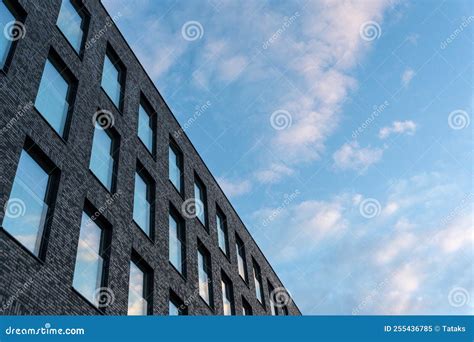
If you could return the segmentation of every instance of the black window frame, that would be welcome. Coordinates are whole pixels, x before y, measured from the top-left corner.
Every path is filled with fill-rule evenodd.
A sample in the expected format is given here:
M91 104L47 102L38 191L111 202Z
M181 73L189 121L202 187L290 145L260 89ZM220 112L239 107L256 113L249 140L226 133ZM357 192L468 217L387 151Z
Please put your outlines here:
M144 277L143 292L143 297L147 302L147 307L146 311L147 315L153 315L153 301L154 293L153 289L154 277L154 272L152 267L139 255L137 251L133 249L130 260L131 264L133 262L143 273ZM130 278L128 284L128 290L130 287ZM128 298L127 300L127 310L128 308ZM130 276L130 270L129 272L129 278Z
M198 294L200 299L213 311L214 307L213 281L212 264L212 259L211 254L202 242L198 239L197 247L197 252L203 255L204 267L205 267L208 278L209 301L208 304L201 296L199 292ZM198 290L199 288L199 268L198 269ZM197 266L199 267L199 262Z
M257 302L259 302L265 309L265 300L263 284L263 279L260 266L254 258L252 256L252 264L253 270L251 270L255 273L254 277L254 281L258 281L260 285L260 289L261 301L259 300L257 296L256 295ZM256 284L254 284L256 291Z
M221 270L221 281L226 284L226 289L229 293L228 294L231 305L231 316L235 315L235 301L233 285L231 280L223 270ZM224 296L228 297L227 296L227 294L222 293L222 301L223 315L224 313ZM222 290L222 285L221 287L221 292Z
M245 245L243 241L240 237L238 233L236 233L235 236L236 251L237 265L237 274L238 272L240 278L248 285L249 281L249 277L247 263L247 256L246 254ZM239 250L240 251L242 251L243 257L242 255L244 270L244 278L240 273L238 267Z
M218 249L225 255L228 260L230 256L229 232L227 221L227 218L223 211L216 202L216 226L218 241L217 246L218 244ZM223 251L219 243L219 229L217 225L217 220L220 218L224 234L225 245L226 251Z
M196 199L196 195L194 187L196 184L199 188L202 195L203 194L204 199L199 198L199 200L203 203L204 219L205 222L202 222L196 214L196 216L197 222L198 220L208 233L210 232L209 225L208 208L207 199L208 201L207 189L204 183L201 179L197 174L195 171L194 176L194 181L193 185L194 199Z
M188 307L182 299L171 289L170 288L169 295L169 302L173 303L173 304L178 310L178 315L181 316L187 316L189 313ZM168 315L170 315L169 311L168 310Z
M148 172L143 164L137 159L136 166L134 174L134 188L133 195L132 216L132 220L135 226L154 244L155 238L155 217L156 211L155 207L156 195L156 183L152 175ZM135 221L133 213L133 206L135 202L135 178L137 173L146 183L147 192L146 196L147 200L150 204L150 221L149 234L147 234L139 224Z
M245 316L251 316L253 315L253 311L252 307L248 301L246 300L244 296L242 296L242 311L243 309L242 315ZM244 311L248 312L246 313L248 314L244 314Z
M279 314L278 308L276 304L275 292L275 288L270 281L271 280L267 280L268 292L269 292L270 310L273 308L275 314L274 315L274 316L278 316Z
M140 99L139 106L137 110L137 130L136 134L138 139L145 149L152 157L156 162L156 156L157 150L156 146L157 142L157 113L144 94L140 91ZM152 149L151 152L141 139L138 134L139 122L139 114L140 106L143 108L150 119L151 128L152 132Z
M169 150L170 148L174 152L177 157L178 163L178 167L180 171L180 189L177 189L173 182L172 182L170 178L169 171L170 165L168 165L168 180L177 191L180 195L182 198L184 195L184 155L178 144L176 142L170 135L169 138ZM168 157L168 164L169 162L169 155Z
M27 12L25 10L18 1L12 0L2 0L3 4L5 5L12 15L14 17L15 21L25 25L26 20L27 16ZM0 74L7 74L10 68L14 55L16 49L21 39L17 39L12 41L11 42L4 65L0 70Z
M122 115L124 110L125 94L125 90L127 74L127 69L125 65L120 57L116 51L108 41L105 53L102 60L102 71L101 76L100 87L110 102L118 112ZM120 96L119 103L117 106L113 100L102 86L102 81L104 70L105 58L106 56L110 59L113 65L117 68L119 73L119 77L118 81L120 85Z
M168 255L168 260L170 265L185 279L187 278L187 271L186 238L186 230L185 221L178 211L170 201L169 208L169 215L173 217L177 224L178 234L178 238L181 242L182 264L181 266L182 270L181 272L173 265L169 259L169 252ZM169 247L169 242L170 238L168 235L168 249ZM167 225L169 226L169 221Z

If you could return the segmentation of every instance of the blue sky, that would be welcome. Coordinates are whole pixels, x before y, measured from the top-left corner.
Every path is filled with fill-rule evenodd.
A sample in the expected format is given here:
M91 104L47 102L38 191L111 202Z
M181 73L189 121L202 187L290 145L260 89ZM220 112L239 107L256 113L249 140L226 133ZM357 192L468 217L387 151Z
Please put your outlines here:
M211 171L216 177L250 231L301 309L306 314L466 314L474 312L473 148L473 46L474 10L469 1L229 1L225 0L185 1L105 0L105 5L178 119Z

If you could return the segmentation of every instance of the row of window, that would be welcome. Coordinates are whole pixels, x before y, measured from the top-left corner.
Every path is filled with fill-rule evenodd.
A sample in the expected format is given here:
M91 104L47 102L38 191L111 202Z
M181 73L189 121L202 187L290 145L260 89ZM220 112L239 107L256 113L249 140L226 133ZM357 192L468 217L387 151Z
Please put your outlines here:
M12 208L15 201L27 208L27 216L5 215L2 227L35 255L41 257L45 250L44 231L49 205L54 204L52 184L60 178L53 175L58 172L32 141L28 140L21 154L7 209ZM52 50L45 64L34 107L60 136L65 136L75 88L77 81L55 52ZM102 270L105 265L103 253L103 229L84 212L82 218L81 230L73 285L81 294L92 302L94 293L103 278ZM114 191L119 137L113 127L103 127L99 122L95 125L89 169L110 193ZM133 209L133 221L153 240L154 192L154 180L138 161L135 178ZM58 27L75 50L80 53L86 29L87 15L83 8L79 11L75 1L63 0L57 22ZM101 86L116 107L121 108L124 67L112 49L108 48L105 55ZM171 209L169 216L169 260L178 272L185 275L185 238L183 221L176 209ZM144 97L139 106L137 136L152 155L155 138L156 117ZM132 313L141 312L146 303L144 273L132 262L129 300ZM201 245L198 251L199 281L199 295L212 307L210 255ZM179 193L183 196L183 156L176 143L171 141L169 147L169 179ZM208 229L206 188L201 180L195 175L194 192L196 215L200 222ZM229 256L229 242L226 218L218 206L216 220L219 247L225 255ZM237 264L239 275L248 283L244 242L236 235ZM233 313L232 286L228 277L223 274L222 289L225 313ZM252 258L254 279L257 299L263 304L263 291L260 267ZM15 16L13 10L2 1L0 5L0 16L2 25ZM11 41L3 39L0 43L0 54L3 67L12 47ZM276 313L272 304L272 313Z

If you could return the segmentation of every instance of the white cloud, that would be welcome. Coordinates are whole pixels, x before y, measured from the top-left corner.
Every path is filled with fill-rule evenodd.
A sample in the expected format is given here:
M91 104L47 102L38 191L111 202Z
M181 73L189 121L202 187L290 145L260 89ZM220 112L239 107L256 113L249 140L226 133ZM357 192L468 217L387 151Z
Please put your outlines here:
M407 121L394 121L391 126L387 126L380 129L379 133L379 137L380 139L384 139L388 138L391 134L395 133L402 134L413 135L415 132L417 127L416 123L410 120L405 120Z
M366 170L370 166L376 163L381 160L384 151L382 148L360 147L357 141L353 141L345 144L333 154L334 166L339 169L346 170L350 169L362 172Z
M247 180L239 181L232 181L228 179L220 177L217 180L219 184L222 188L225 194L230 197L235 197L246 194L246 193L250 192L252 187L251 182Z
M410 68L407 68L403 73L401 77L401 81L403 86L405 87L408 86L411 81L415 75L416 74L414 70Z
M224 81L229 82L235 80L240 74L244 69L248 63L246 56L238 55L222 60L219 66L220 76Z
M286 165L279 163L272 163L269 168L261 170L256 173L256 177L260 182L265 183L276 183L281 180L285 176L289 176L294 174L294 170Z

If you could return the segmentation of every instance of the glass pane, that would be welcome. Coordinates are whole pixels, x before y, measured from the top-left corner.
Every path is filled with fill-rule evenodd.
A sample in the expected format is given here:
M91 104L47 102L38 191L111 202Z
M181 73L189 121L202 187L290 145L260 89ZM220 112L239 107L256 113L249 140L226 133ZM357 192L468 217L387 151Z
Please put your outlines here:
M101 286L103 266L104 261L100 254L100 248L102 232L101 228L92 220L90 218L87 214L83 213L82 216L81 228L77 253L73 282L73 287L94 305L98 306L98 290Z
M261 291L261 287L259 275L255 269L254 267L254 277L256 292L256 296L258 300L262 303Z
M223 309L224 315L232 315L232 308L230 298L230 289L228 289L228 285L223 281L222 282L221 281L222 285L223 305Z
M169 301L169 315L172 316L176 316L180 315L180 311L176 305L171 301Z
M128 311L128 315L147 315L147 302L144 298L144 285L145 277L144 273L135 263L131 262L130 265L130 277L129 288Z
M3 69L11 46L12 41L4 34L0 34L0 69ZM15 18L2 1L0 4L0 25L1 33L3 33L5 28L7 24L15 20Z
M96 127L94 131L92 150L90 165L90 169L108 190L110 191L112 187L113 171L114 161L112 157L112 138L101 128L96 123Z
M169 178L174 185L178 191L181 191L181 171L179 165L179 161L178 157L174 151L170 146L169 149Z
M147 184L137 172L135 175L135 181L134 204L133 219L146 234L149 235L150 229L150 218L151 206L147 199Z
M219 215L217 215L216 220L217 218L217 222L218 240L219 246L224 253L227 254L226 233L223 221Z
M206 223L206 219L205 215L206 215L205 203L204 194L202 190L199 185L195 183L194 188L195 194L195 198L196 200L202 202L200 203L196 203L195 208L196 206L196 213L198 218L205 227Z
M114 104L118 107L120 106L120 98L121 88L118 68L114 65L108 56L106 54L105 58L101 85Z
M152 121L149 115L141 105L140 104L139 108L138 135L140 139L144 144L150 152L152 152L153 146L153 140Z
M67 82L49 60L47 60L45 66L35 102L35 107L55 130L62 136L67 116L69 105L67 101L67 95L69 87Z
M246 279L245 268L244 257L243 250L243 246L240 246L239 243L236 243L237 254L238 266L239 275L244 279Z
M77 52L79 53L81 47L83 32L81 27L82 23L82 19L70 1L71 0L63 0L57 22L57 25L68 40Z
M27 152L22 151L13 185L6 208L2 226L7 231L29 250L37 256L39 253L48 206L44 201L46 194L49 176L33 159Z
M169 260L178 271L182 273L182 247L181 242L179 236L179 228L178 224L174 218L170 214L169 219Z
M209 280L207 272L207 263L204 256L203 256L201 252L198 252L198 258L199 280L199 293L202 298L206 301L206 303L210 304L209 287Z

